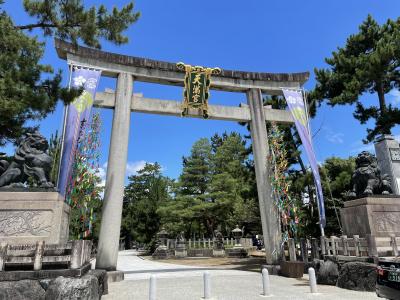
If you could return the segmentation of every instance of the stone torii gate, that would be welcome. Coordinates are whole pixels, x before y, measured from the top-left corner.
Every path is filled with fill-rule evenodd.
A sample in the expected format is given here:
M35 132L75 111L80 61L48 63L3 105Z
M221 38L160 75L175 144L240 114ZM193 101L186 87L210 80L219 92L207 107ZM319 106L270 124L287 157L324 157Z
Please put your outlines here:
M112 271L116 269L118 253L126 165L127 161L131 111L146 113L181 116L181 102L146 98L139 94L133 94L133 82L138 81L170 85L183 86L185 73L178 70L176 64L172 63L116 54L83 47L75 47L71 44L57 39L55 45L59 57L66 60L72 65L102 70L102 75L117 78L116 92L112 91L100 92L96 94L95 106L114 109L104 199L97 257L96 268L104 269ZM267 156L269 152L267 138L266 121L274 121L278 123L294 123L290 112L263 107L262 92L272 95L282 95L282 88L294 88L299 89L308 79L310 73L263 73L222 70L219 75L213 75L210 89L234 92L246 93L248 105L241 105L240 107L209 105L209 119L227 120L250 123L258 196L267 263L272 264L277 263L280 250L280 236L279 217L273 201L270 180L268 174L268 164ZM189 110L188 116L195 117L203 117L197 110Z

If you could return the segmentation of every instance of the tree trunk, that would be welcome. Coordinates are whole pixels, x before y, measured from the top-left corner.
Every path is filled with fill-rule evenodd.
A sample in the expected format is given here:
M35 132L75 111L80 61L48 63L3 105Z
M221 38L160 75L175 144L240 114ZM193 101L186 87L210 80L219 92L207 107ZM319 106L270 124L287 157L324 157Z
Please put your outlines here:
M377 86L377 90L379 101L380 108L381 114L382 116L386 111L386 109L385 96L383 87L381 83L378 83Z

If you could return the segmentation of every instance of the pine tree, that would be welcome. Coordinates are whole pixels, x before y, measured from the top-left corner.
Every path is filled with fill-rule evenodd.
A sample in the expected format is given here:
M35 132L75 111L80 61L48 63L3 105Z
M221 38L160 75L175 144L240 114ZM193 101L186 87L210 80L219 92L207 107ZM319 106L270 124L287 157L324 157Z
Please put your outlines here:
M5 2L0 0L0 147L9 142L14 142L25 133L36 130L27 124L27 121L40 120L55 109L56 103L60 99L68 103L79 94L80 90L68 90L60 86L62 78L60 71L53 75L54 71L51 66L39 63L43 58L45 43L40 42L38 38L29 34L32 30L45 36L54 36L77 44L79 40L88 46L100 48L100 39L105 39L118 45L128 42L128 38L122 32L138 19L139 14L133 11L133 2L119 10L115 8L109 13L103 5L86 8L81 0L72 1L56 0L37 1L27 0L23 2L25 11L29 16L35 19L36 23L16 25L1 5Z
M147 244L151 244L160 228L160 216L157 210L162 204L170 199L170 189L172 181L161 174L161 166L157 163L152 164L146 163L144 167L135 174L129 177L129 183L125 188L123 211L122 228L121 234L125 239L127 246L134 241Z
M379 134L390 134L391 130L395 125L400 124L400 110L387 103L386 95L393 89L400 89L400 18L395 21L389 19L384 25L379 25L369 14L367 18L360 26L359 32L348 37L345 46L333 52L331 57L324 59L330 68L324 69L315 69L317 84L310 96L321 101L325 101L332 106L338 105L355 104L356 109L353 115L362 125L371 119L375 121L375 127L367 130L365 143L373 141ZM378 105L367 106L363 98L366 93L377 94Z

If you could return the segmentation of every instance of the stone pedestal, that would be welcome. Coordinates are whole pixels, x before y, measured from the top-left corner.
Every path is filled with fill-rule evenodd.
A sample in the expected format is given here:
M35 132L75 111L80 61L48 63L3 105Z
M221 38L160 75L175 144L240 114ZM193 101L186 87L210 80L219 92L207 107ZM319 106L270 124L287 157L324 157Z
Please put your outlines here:
M365 237L369 234L378 237L387 237L391 234L400 235L400 196L385 196L377 195L375 196L367 197L345 202L344 207L340 211L342 225L344 234L350 237L354 235L358 235L361 237Z
M247 250L242 247L236 247L236 246L230 249L226 249L226 250L228 257L233 258L246 258L248 255Z
M224 257L225 255L225 250L223 249L213 249L213 257Z
M187 257L187 254L186 245L184 241L178 241L176 245L175 252L175 254L174 252L176 258L182 258Z
M46 244L64 244L67 242L69 233L69 221L70 207L64 201L63 197L58 192L6 192L0 191L0 241L12 244L33 244L39 241L45 241Z
M175 249L175 257L178 258L183 258L187 257L187 250L185 249Z
M381 174L388 174L391 179L391 185L394 195L400 195L400 148L399 144L392 135L383 135L377 139L374 145L378 164L381 170Z
M156 259L167 259L171 256L170 255L169 251L166 246L158 246L155 251L152 255L153 258Z

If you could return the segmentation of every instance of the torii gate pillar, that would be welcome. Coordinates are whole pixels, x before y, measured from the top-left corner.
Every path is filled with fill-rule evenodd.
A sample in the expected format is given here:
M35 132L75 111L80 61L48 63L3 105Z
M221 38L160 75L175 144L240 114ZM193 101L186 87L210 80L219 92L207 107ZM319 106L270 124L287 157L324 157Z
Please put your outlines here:
M280 256L280 243L281 237L278 212L276 206L274 205L269 174L269 163L267 157L269 152L265 116L262 97L260 89L251 89L246 93L251 115L250 127L252 142L253 153L259 203L260 213L262 224L263 235L266 257L267 264L277 264Z
M131 74L125 73L119 73L117 81L117 87L110 145L107 169L105 194L103 202L102 215L97 256L96 259L96 269L104 269L110 271L115 271L117 264L121 221L123 200L125 175L128 151L129 132L130 126L131 102L133 86L133 79Z

